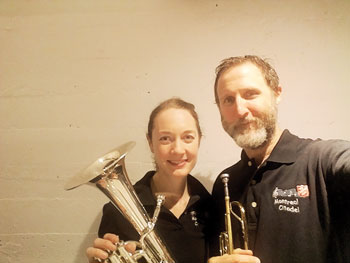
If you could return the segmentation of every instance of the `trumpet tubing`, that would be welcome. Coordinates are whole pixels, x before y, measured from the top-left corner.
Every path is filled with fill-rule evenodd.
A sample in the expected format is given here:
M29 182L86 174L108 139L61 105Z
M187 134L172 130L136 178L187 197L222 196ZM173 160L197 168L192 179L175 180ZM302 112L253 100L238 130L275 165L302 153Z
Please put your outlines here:
M230 199L228 187L229 175L227 174L222 174L220 177L224 185L225 212L225 231L221 233L219 237L220 249L220 255L227 254L232 254L234 249L234 244L232 230L231 214L240 222L241 226L244 249L248 249L248 235L247 231L248 231L244 207L237 201L230 202ZM238 207L240 212L240 217L231 209L233 205Z

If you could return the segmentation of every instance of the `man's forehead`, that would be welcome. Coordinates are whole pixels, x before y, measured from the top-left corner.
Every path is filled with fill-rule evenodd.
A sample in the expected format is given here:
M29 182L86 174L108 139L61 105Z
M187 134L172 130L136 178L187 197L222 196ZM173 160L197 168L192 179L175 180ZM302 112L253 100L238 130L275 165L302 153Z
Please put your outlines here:
M240 84L244 84L244 83L249 86L251 81L252 83L257 81L266 83L265 77L264 76L261 71L258 67L251 63L248 62L243 64L237 65L227 69L225 72L223 72L218 81L218 85L219 87L225 84L239 82Z
M235 65L233 65L227 68L221 75L221 77L224 77L231 73L232 74L236 73L237 74L246 74L244 75L251 73L260 74L262 77L263 75L259 67L253 63L248 61Z

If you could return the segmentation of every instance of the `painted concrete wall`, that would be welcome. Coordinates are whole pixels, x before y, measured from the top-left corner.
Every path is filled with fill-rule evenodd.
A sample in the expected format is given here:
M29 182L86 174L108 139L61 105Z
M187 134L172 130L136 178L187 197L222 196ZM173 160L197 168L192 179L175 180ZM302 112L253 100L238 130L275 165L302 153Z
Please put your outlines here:
M126 159L127 169L133 183L152 167L152 160L145 138L148 115L154 106L164 99L174 96L179 96L196 104L204 132L199 161L193 173L211 190L211 185L218 172L238 159L241 152L222 130L213 95L214 69L221 59L234 55L256 54L269 59L279 73L284 92L279 113L281 126L304 137L339 138L350 140L349 104L350 98L350 2L346 0L240 1L210 0L166 1L71 0L51 1L1 0L0 5L0 245L0 262L85 262L84 251L95 237L101 214L101 207L108 200L96 188L84 186L68 192L63 190L64 183L82 169L103 154L118 145L130 140L136 141L137 145Z

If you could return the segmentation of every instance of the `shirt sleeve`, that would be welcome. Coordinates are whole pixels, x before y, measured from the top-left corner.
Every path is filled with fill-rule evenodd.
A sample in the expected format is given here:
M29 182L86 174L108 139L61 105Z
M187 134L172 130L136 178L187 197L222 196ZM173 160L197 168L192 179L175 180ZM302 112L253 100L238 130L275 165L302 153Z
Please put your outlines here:
M321 151L323 163L327 165L323 167L327 177L327 179L332 179L328 176L350 176L350 142L346 141L338 140L333 140L329 141L326 141L325 145Z
M334 140L332 141L327 141L321 152L321 161L326 183L331 225L330 243L332 247L332 252L328 262L334 262L334 258L342 258L343 261L338 260L337 262L350 262L350 247L349 243L350 237L350 188L350 142L338 140Z

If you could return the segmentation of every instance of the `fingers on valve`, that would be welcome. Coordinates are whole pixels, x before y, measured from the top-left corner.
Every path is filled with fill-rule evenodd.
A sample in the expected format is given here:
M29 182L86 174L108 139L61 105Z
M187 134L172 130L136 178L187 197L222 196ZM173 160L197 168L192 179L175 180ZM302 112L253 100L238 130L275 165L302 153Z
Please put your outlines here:
M89 258L89 262L103 262L103 260L107 259L109 255L108 254L107 252L101 249L96 248L92 247L88 247L86 251L87 257Z
M106 233L103 238L108 240L112 242L114 244L118 243L119 241L119 236L111 233Z
M136 242L132 241L129 241L125 243L125 246L126 250L130 253L134 253L136 250L137 246Z
M113 242L107 239L97 238L94 242L94 247L97 248L108 251L112 251L116 250L116 246L115 243L111 243Z

